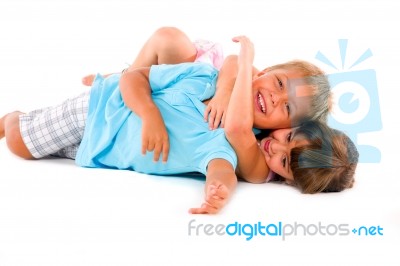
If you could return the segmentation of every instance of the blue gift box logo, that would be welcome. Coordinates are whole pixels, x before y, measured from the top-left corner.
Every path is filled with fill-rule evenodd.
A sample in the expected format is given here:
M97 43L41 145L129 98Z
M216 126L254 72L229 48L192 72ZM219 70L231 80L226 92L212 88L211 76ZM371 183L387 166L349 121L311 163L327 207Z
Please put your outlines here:
M377 147L370 145L362 145L358 144L357 139L358 134L362 133L378 131L382 130L382 124L377 83L375 70L371 69L354 71L350 71L353 67L361 63L372 56L372 52L369 48L344 72L348 39L339 39L339 44L342 66L342 72L324 55L319 50L316 55L316 59L336 69L339 72L327 75L334 95L334 104L333 109L328 118L328 124L332 127L345 132L353 141L357 147L360 155L359 162L370 163L378 163L382 160L380 151Z

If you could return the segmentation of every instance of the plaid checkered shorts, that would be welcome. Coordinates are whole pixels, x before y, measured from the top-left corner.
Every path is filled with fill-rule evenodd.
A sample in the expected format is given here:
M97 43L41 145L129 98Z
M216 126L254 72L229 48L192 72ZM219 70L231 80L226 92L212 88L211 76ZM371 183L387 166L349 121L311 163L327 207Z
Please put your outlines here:
M71 98L58 105L36 110L19 116L19 121L21 136L26 146L34 158L40 158L51 155L67 158L75 159L76 153L83 136L89 105L90 92L88 91L74 98Z

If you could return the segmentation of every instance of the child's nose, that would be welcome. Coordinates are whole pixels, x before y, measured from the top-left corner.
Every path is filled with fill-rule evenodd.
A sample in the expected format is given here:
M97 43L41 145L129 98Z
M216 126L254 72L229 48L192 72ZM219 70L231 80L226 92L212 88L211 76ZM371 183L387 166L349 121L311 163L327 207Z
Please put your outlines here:
M274 154L280 152L285 152L287 148L287 145L276 140L274 141L273 141L271 146L272 150L272 151Z
M287 100L287 94L284 92L271 92L271 99L274 106L276 106L282 103L285 103Z

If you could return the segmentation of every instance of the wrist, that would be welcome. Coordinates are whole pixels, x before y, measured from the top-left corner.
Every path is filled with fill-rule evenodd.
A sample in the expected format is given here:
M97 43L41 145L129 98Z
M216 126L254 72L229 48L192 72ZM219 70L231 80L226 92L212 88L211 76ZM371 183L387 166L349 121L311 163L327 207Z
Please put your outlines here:
M140 111L140 114L138 114L142 119L151 118L152 118L156 115L157 116L161 116L160 112L157 106L153 103L148 103L150 104L143 105Z
M251 74L253 70L253 66L252 62L244 62L240 64L239 63L238 72L240 71L244 71L251 72Z
M217 88L217 89L215 93L214 97L220 97L218 96L225 97L230 97L230 94L231 96L233 90L233 86L228 87L222 86L218 87Z

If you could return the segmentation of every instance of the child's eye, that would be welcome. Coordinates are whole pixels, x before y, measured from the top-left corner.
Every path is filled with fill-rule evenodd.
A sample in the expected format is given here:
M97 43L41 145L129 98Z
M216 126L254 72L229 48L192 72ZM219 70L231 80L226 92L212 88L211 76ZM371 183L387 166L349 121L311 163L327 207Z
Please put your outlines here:
M290 115L290 107L288 103L285 103L285 105L288 115Z
M285 156L282 160L282 164L285 169L286 166L286 162L287 160Z
M283 85L282 81L278 78L278 82L280 89L283 89Z
M291 141L292 133L291 131L287 136L287 142L290 142Z

